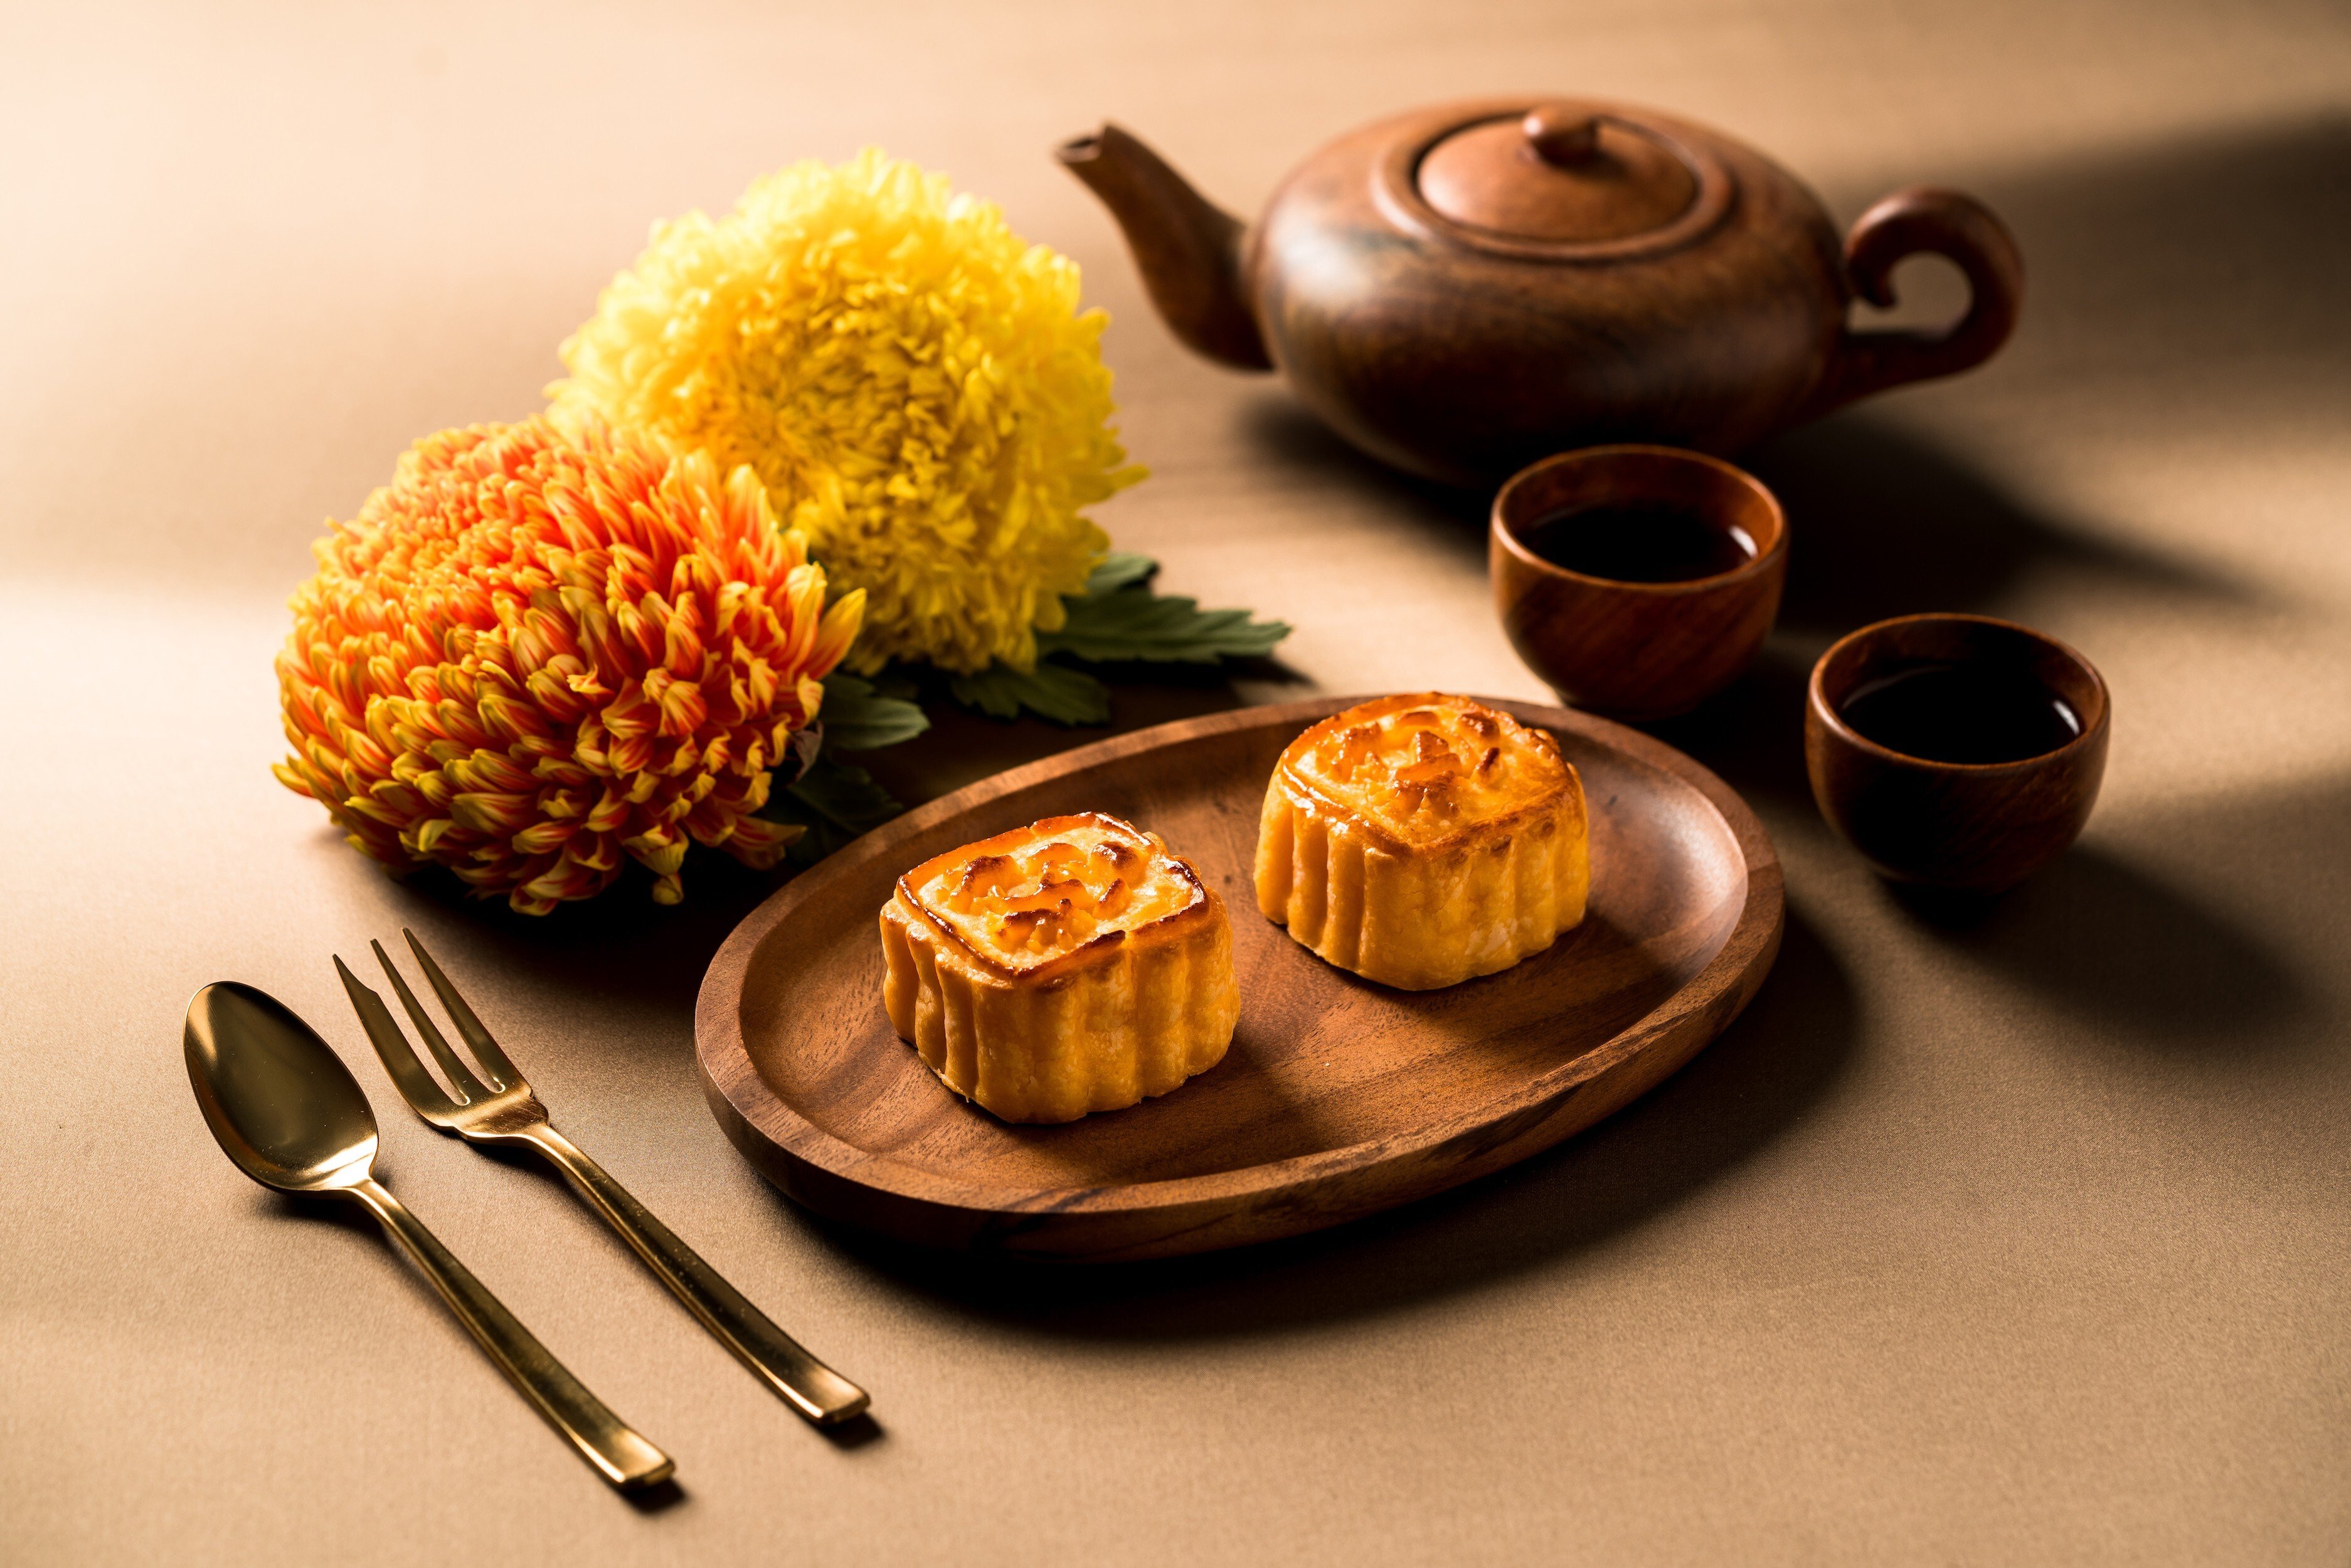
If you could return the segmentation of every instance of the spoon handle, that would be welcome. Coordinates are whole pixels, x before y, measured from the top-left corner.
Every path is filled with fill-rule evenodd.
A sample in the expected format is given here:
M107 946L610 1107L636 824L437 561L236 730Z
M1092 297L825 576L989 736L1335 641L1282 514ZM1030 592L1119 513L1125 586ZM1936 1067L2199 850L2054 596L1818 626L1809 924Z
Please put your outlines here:
M868 1393L838 1374L787 1334L580 1148L543 1121L528 1128L522 1137L551 1162L717 1339L772 1390L812 1423L831 1427L852 1418L869 1407Z
M673 1474L673 1459L627 1426L580 1384L389 1190L369 1177L345 1190L370 1210L398 1246L438 1290L447 1304L515 1385L611 1485L628 1490L657 1484Z

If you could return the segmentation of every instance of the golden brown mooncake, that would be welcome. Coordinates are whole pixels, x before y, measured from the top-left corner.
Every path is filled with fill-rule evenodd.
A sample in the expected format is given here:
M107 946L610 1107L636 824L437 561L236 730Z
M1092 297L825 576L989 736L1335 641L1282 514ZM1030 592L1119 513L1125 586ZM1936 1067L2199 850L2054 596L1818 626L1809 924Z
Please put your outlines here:
M1265 798L1254 873L1259 908L1300 943L1338 967L1401 989L1431 989L1504 969L1547 947L1583 917L1589 884L1586 807L1580 778L1549 735L1471 699L1435 693L1378 698L1330 717L1306 730L1280 755Z
M1238 1008L1228 919L1219 896L1157 837L1103 813L1054 817L944 853L905 873L882 913L885 1005L893 1025L946 1085L1008 1122L1064 1122L1165 1092L1220 1061L1234 1031Z

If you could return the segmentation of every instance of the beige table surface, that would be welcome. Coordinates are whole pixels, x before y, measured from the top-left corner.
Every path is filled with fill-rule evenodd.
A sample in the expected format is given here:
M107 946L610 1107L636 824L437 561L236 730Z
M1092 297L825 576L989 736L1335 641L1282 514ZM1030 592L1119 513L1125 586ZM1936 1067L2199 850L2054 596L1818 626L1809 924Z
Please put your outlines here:
M1175 6L8 7L0 18L0 1560L11 1563L2326 1563L2351 1552L2351 15L2338 4L1886 5L1826 1L1277 6L1205 0ZM1787 862L1786 952L1755 1008L1681 1076L1608 1125L1501 1178L1335 1235L1135 1273L1012 1275L894 1256L798 1213L725 1144L695 1083L691 1005L707 956L768 883L704 864L676 912L622 897L534 923L386 881L266 773L278 747L270 661L321 518L350 513L418 433L531 412L561 339L660 215L726 204L760 171L874 142L946 171L1083 265L1144 484L1099 514L1121 544L1159 554L1168 587L1287 617L1298 678L1332 691L1434 685L1540 698L1488 611L1478 504L1402 485L1320 434L1273 385L1192 361L1148 314L1113 228L1047 149L1113 113L1244 212L1321 138L1400 105L1512 88L1599 90L1719 122L1804 172L1844 220L1892 185L1934 180L1983 194L2022 238L2032 295L2013 348L1975 377L1886 398L1753 455L1792 509L1796 555L1782 632L1733 700L1670 733L1749 794ZM1803 795L1795 736L1801 673L1831 635L1886 612L1978 608L2046 626L2103 664L2118 709L2105 803L2074 853L1982 919L1938 922L1888 895L1826 831ZM224 976L259 983L320 1024L377 1099L391 1183L593 1387L680 1459L681 1499L632 1511L549 1436L372 1231L281 1205L220 1158L192 1106L179 1053L188 994ZM874 1390L879 1437L835 1448L761 1394L559 1186L438 1138L400 1109L347 1014L327 960L411 922L438 946L576 1137L786 1324ZM1059 738L959 726L969 750L928 763L934 787ZM1232 699L1198 690L1128 702L1130 720Z

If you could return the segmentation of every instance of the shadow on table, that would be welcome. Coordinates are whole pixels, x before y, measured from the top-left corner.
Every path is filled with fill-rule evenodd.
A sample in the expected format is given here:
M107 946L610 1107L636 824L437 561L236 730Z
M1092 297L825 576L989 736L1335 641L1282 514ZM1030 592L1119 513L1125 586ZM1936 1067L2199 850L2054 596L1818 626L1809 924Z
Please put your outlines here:
M755 873L720 853L695 851L685 864L686 899L679 906L659 906L650 898L651 876L632 864L614 884L590 901L559 906L547 915L517 915L502 899L476 900L455 877L437 868L419 872L398 886L402 918L465 990L469 973L522 970L601 1009L629 1014L657 1013L690 1019L703 972L729 931L787 879L781 871ZM385 932L386 948L405 961L393 932Z
M1733 685L1687 715L1641 727L1697 759L1737 789L1769 821L1785 811L1814 811L1804 758L1803 727L1809 672L1822 644L1792 633L1776 632L1754 663Z
M1344 441L1276 383L1270 381L1238 404L1238 417L1244 443L1260 458L1266 474L1343 499L1359 511L1403 521L1425 535L1430 548L1472 559L1481 567L1486 558L1488 520L1494 487L1457 487L1419 477L1381 464Z
M820 1228L836 1246L896 1282L958 1310L1059 1335L1141 1341L1210 1338L1364 1315L1473 1289L1494 1279L1572 1260L1667 1211L1787 1133L1830 1093L1856 1045L1857 1022L1851 984L1810 926L1792 912L1779 961L1756 1000L1726 1033L1657 1090L1593 1129L1500 1174L1392 1212L1327 1231L1224 1253L1130 1265L1070 1266L950 1257L908 1249L811 1218L778 1194L772 1199L784 1223Z
M1912 613L1959 611L1997 614L2024 580L2051 569L2070 570L2139 593L2249 602L2252 591L2215 572L2151 548L2076 528L2021 498L1927 435L1865 408L1790 433L1745 455L1744 464L1779 496L1790 519L1790 568L1779 623L1783 631L1816 640L1815 654L1837 636L1875 621Z
M2028 265L2023 321L2009 353L2043 375L2078 370L2119 395L2139 437L2150 443L2237 433L2273 438L2285 423L2325 429L2351 385L2351 315L2340 308L2341 281L2351 269L2351 112L2341 108L2058 155L1968 179L2015 231Z
M2224 1063L2269 1061L2324 1048L2312 1024L2322 1011L2321 998L2289 946L2166 874L2165 864L2252 871L2261 878L2262 913L2314 929L2339 932L2351 911L2339 868L2351 864L2351 784L2336 783L2269 789L2150 814L2154 823L2133 836L2154 852L2130 857L2096 840L2076 844L2047 869L2005 894L1986 898L1886 884L1886 896L1909 921L1963 956L2151 1051Z
M2096 845L2077 845L2046 870L2008 894L1988 898L1887 883L1886 896L1956 950L2053 999L2157 1047L2232 1052L2280 1044L2279 1026L2306 1011L2307 997L2298 977L2256 936L2229 917Z

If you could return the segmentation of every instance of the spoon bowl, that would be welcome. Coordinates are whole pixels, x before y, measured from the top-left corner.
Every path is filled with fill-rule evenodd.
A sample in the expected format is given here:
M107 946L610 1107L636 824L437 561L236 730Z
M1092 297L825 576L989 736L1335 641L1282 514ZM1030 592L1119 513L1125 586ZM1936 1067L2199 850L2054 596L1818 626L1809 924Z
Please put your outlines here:
M361 1088L340 1059L306 1022L268 994L237 981L208 984L191 1000L183 1042L192 1085L206 1123L230 1160L257 1183L280 1191L310 1193L349 1188L370 1176L378 1145L378 1126Z

